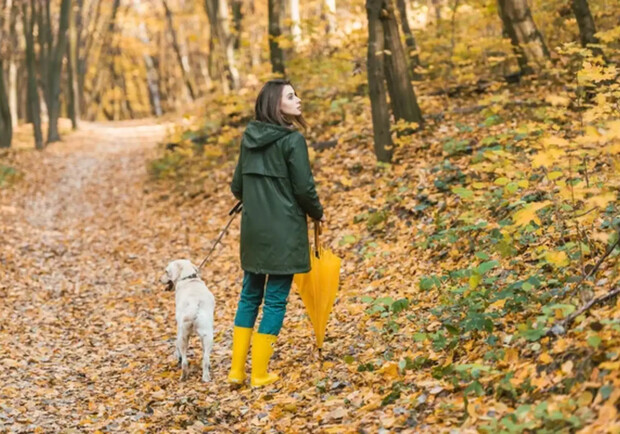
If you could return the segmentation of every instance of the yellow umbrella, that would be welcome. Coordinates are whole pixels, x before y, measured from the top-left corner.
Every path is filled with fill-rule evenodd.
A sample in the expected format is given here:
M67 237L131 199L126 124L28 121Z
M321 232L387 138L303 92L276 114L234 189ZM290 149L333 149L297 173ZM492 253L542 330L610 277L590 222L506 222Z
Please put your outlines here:
M319 350L322 349L327 324L334 302L339 284L339 278L341 259L329 250L322 248L319 243L318 238L320 231L319 223L315 221L315 248L311 253L311 271L307 273L297 274L293 277L313 326Z

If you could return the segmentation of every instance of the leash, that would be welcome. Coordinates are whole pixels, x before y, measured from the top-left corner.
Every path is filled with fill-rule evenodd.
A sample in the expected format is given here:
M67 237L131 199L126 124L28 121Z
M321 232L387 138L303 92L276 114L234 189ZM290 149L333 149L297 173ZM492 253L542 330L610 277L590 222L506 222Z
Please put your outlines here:
M209 258L215 249L217 245L221 240L223 236L236 216L242 209L242 202L240 201L229 211L228 215L231 217L227 224L218 237L211 249L207 255L198 267L198 271L202 268Z

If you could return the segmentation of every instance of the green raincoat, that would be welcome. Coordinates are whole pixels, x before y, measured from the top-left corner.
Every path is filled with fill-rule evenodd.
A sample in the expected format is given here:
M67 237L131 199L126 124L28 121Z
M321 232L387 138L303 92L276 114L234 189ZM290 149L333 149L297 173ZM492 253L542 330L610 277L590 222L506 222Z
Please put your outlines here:
M236 198L243 202L241 226L241 245L240 249L242 269L249 272L263 274L290 274L303 273L310 270L308 231L306 215L318 220L322 218L323 212L316 190L310 166L306 141L301 133L278 125L251 120L243 135L239 160L234 173L231 189Z

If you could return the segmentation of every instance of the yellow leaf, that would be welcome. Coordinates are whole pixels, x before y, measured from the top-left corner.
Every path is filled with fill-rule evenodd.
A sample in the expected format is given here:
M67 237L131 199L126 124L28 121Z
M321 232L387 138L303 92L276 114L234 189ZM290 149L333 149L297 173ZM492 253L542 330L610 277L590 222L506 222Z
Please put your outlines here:
M565 147L569 146L569 142L565 139L560 137L554 136L550 136L542 138L542 143L545 148L554 147Z
M532 161L532 165L534 168L543 167L549 167L556 163L565 155L564 151L557 149L551 149L539 152L533 156Z
M529 186L529 181L527 180L521 180L517 182L517 185L522 188L528 188Z
M570 360L562 364L561 368L562 372L566 374L567 375L571 375L574 365L574 363Z
M500 299L502 300L497 300L497 301L489 305L489 308L494 309L499 309L503 308L506 302L506 299Z
M507 348L504 357L504 361L510 364L516 363L519 359L519 352L517 348Z
M475 273L471 275L469 279L469 286L471 289L475 289L479 284L482 278L480 274Z
M396 362L390 362L385 364L381 367L380 371L385 377L390 378L399 378L398 365Z
M611 371L616 371L620 370L620 361L616 361L614 362L604 362L599 365L599 369L603 369Z
M550 172L547 177L548 177L549 180L554 180L562 176L562 172L558 171L552 171L554 172Z
M606 208L609 203L616 201L616 194L612 192L608 192L597 196L591 197L586 200L587 204L587 208L598 207L602 209Z
M340 179L341 184L343 184L343 186L350 187L353 185L352 181L348 178L344 176Z
M570 261L565 251L547 251L545 254L545 260L549 263L557 267L564 267L569 265Z
M544 364L549 364L553 361L552 357L547 353L549 352L544 352L539 356L538 360Z
M501 177L497 179L493 182L497 185L503 186L509 183L510 181L511 180L505 177Z
M578 403L579 407L586 407L592 403L593 397L592 393L588 391L586 391L580 395L577 401Z
M520 210L515 213L512 218L514 225L519 226L524 226L530 223L532 220L539 225L541 224L540 220L537 215L536 212L550 205L552 203L549 201L544 201L542 202L531 202L526 205Z
M550 94L545 97L545 101L549 103L553 106L562 106L567 107L570 103L570 99L566 97L554 94Z
M18 368L21 366L20 363L15 360L8 358L6 358L2 360L2 362L6 367L13 368Z
M550 384L550 381L545 377L540 376L542 377L537 377L532 380L531 383L534 386L538 389L542 389L546 387Z

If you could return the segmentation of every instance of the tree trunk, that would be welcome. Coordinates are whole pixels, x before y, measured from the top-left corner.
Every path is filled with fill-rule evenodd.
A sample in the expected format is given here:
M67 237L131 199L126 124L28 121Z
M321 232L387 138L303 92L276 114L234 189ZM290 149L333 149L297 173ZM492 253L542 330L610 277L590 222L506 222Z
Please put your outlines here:
M178 41L176 32L174 26L172 14L167 4L166 0L162 0L169 30L172 41L173 50L174 50L180 67L186 88L192 100L195 100L196 96L191 78L191 72L189 63L187 56L183 56Z
M256 23L252 26L250 26L250 64L252 68L258 67L261 63L261 43L263 32L262 26L258 25ZM250 0L250 14L253 15L256 13L255 0Z
M402 119L408 122L416 122L420 127L422 124L422 116L409 76L405 54L401 42L393 4L393 0L382 0L383 8L381 16L385 41L385 74L392 108L394 115L397 120Z
M221 36L221 40L222 48L225 54L226 60L226 68L231 87L234 91L240 89L240 79L238 70L236 66L236 62L234 54L234 39L230 32L229 21L229 13L227 0L219 0L218 11L218 17L219 33Z
M590 10L588 0L571 0L571 7L576 18L579 28L581 45L585 47L589 44L597 44L599 41L595 35L596 29L593 17ZM597 47L592 47L592 50L595 55L604 55L601 49Z
M23 29L26 42L26 58L28 86L27 105L28 116L33 125L33 129L36 149L43 149L43 141L41 127L41 121L39 97L36 80L35 59L35 54L33 30L36 14L35 6L34 0L31 4L31 8L28 7L28 2L23 0L22 5Z
M326 11L326 15L327 22L326 33L328 34L336 31L336 0L324 0L324 4Z
M116 19L120 5L120 0L114 0L112 7L112 12L107 21L103 24L101 32L103 33L102 40L99 52L99 56L95 62L97 74L88 94L84 94L85 104L81 105L86 111L86 117L90 119L96 118L101 109L101 95L104 85L104 78L107 74L108 68L104 66L105 56L112 52L114 43L113 36L115 32L116 24ZM80 63L80 76L82 81L79 85L81 89L84 89L84 79L90 56L93 51L94 42L94 38L90 38L85 44L85 48ZM99 16L101 3L99 1L95 17Z
M233 0L232 3L233 18L234 28L234 41L233 46L235 50L239 50L241 47L241 37L243 14L242 8L243 4L243 0Z
M18 97L17 74L17 64L16 60L19 49L19 44L16 26L17 26L18 7L15 0L8 0L5 5L5 14L10 18L6 23L5 38L8 38L8 53L5 57L8 64L8 88L4 88L8 95L8 102L11 115L11 125L14 130L18 124ZM4 39L1 35L0 39Z
M157 118L163 115L159 85L159 79L154 60L151 55L145 52L143 55L143 61L144 59L147 75L147 84L149 91L150 100L152 108L152 112ZM146 46L150 45L150 41L144 21L140 20L138 27L138 36L142 43ZM141 15L141 4L140 0L134 0L134 8L138 11L138 15Z
M410 61L411 77L416 79L420 78L420 74L415 71L420 65L419 55L415 38L409 25L408 18L407 8L405 0L397 0L397 7L398 7L401 20L401 25L404 33Z
M270 57L272 68L272 72L285 75L285 70L283 52L277 40L281 36L280 22L281 0L268 0L268 5L269 11L268 15L269 27L269 37Z
M75 6L71 8L69 30L69 43L67 47L67 58L68 62L67 69L68 106L68 113L74 130L78 129L78 120L80 115L79 106L77 75L77 49L78 43L77 38L76 15Z
M441 14L441 0L429 0L429 1L433 8L435 13L436 36L439 36L441 32L441 21L442 23ZM431 9L429 5L429 10Z
M4 69L3 60L0 56L0 148L7 148L11 146L13 128L11 120L11 115L8 96L4 82L4 75L3 71Z
M240 85L239 75L234 56L234 41L230 33L229 24L228 4L226 0L205 0L205 7L209 20L211 29L210 52L211 62L213 62L216 69L221 78L227 82L222 84L226 93L230 87L235 90L239 89Z
M77 26L78 30L77 61L79 104L84 110L87 117L89 106L86 104L87 100L85 93L85 80L87 68L96 36L100 37L103 32L103 43L105 44L109 37L108 33L104 33L106 29L110 29L110 23L104 24L100 27L98 24L101 16L101 10L102 0L92 0L89 4L88 12L84 14L82 12L78 15ZM120 0L114 0L110 22L114 22L120 4ZM81 12L83 9L83 0L77 0ZM83 29L86 29L83 39L82 34ZM88 31L89 27L95 31Z
M58 121L60 113L60 102L62 61L66 52L67 36L67 32L69 25L69 18L71 6L71 0L62 0L60 12L60 20L56 42L51 50L50 62L48 70L48 99L46 102L48 109L48 137L47 142L50 143L60 140L58 129ZM47 21L50 29L49 35L51 35L51 21ZM49 41L50 48L53 42ZM49 18L49 10L48 12L48 20Z
M498 0L498 11L503 23L504 31L510 38L518 60L519 65L523 74L528 74L533 72L532 63L536 63L540 65L544 64L545 60L549 58L549 52L543 39L541 34L535 24L527 0Z
M301 40L300 15L299 0L289 0L289 4L291 24L291 33L294 44L298 44Z
M18 125L19 118L18 95L17 65L15 60L12 55L9 62L8 75L8 89L9 107L11 114L12 127L15 129Z
M369 37L368 41L367 68L372 117L375 155L376 154L378 160L384 162L390 162L392 157L393 149L393 145L390 132L390 127L389 114L384 79L384 62L385 38L381 21L382 8L383 0L367 0L366 5L368 24Z

